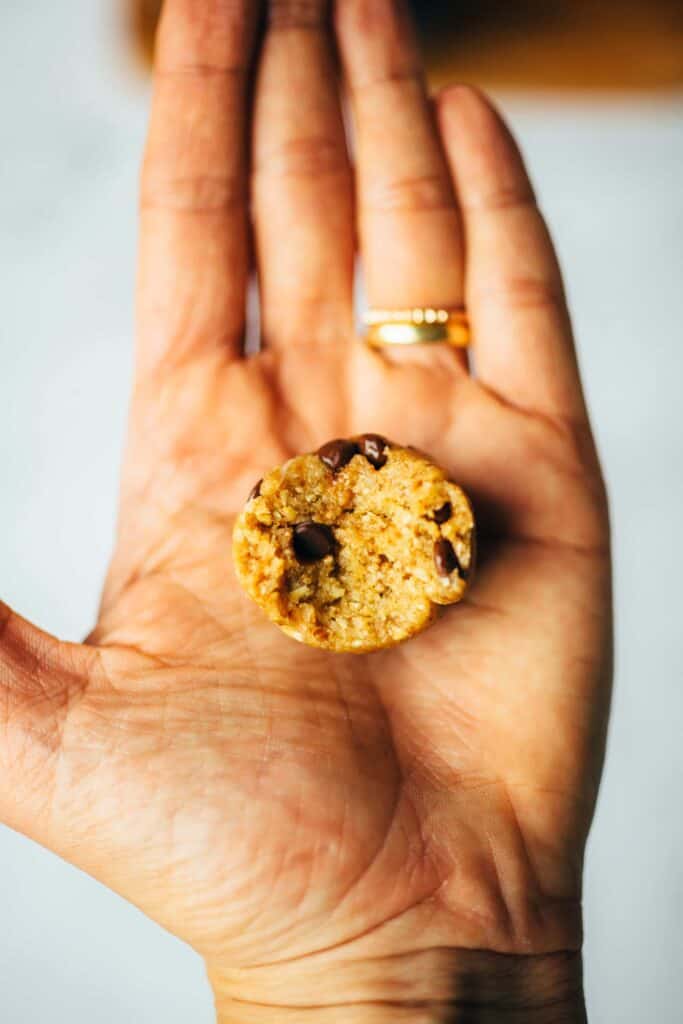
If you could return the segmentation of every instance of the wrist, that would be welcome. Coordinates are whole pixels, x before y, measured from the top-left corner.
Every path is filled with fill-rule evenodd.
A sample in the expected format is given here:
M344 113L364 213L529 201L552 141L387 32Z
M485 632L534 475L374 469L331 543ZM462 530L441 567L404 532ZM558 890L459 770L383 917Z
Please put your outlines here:
M303 961L252 970L209 971L216 1002L218 1024L336 1024L503 1024L583 1024L587 1021L583 993L581 956L579 952L524 956L491 953L483 951L434 949L417 954L390 956L374 962L353 961L303 966Z

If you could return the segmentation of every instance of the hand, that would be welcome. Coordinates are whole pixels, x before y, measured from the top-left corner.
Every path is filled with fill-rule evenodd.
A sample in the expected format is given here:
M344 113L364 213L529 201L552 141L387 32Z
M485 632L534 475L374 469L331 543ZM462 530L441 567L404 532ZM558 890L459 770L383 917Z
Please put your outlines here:
M384 0L337 0L335 28L354 117L357 165L350 169L323 0L272 0L268 31L258 47L255 5L247 0L167 0L159 42L151 131L143 178L138 353L118 539L96 629L83 646L62 643L0 607L0 811L4 820L101 880L200 951L225 1021L392 1020L460 1020L489 989L532 1021L533 998L568 998L578 981L582 857L601 771L610 677L610 576L606 501L582 395L557 263L518 153L500 118L478 93L454 87L427 101L412 33L399 4ZM286 639L237 588L231 562L231 525L253 483L272 465L334 437L371 430L429 451L473 497L480 525L481 564L471 595L426 633L395 650L368 656L332 656ZM476 377L452 348L372 352L354 337L352 296L357 226L368 297L374 306L467 305L473 326ZM260 279L262 352L244 355L245 296L253 260ZM248 113L251 75L258 51L253 124Z

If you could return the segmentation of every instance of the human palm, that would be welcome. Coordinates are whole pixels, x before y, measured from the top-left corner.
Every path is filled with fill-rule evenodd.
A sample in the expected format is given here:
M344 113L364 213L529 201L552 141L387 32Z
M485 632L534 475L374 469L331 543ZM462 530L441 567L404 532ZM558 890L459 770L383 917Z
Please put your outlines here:
M465 296L474 330L476 376L452 349L373 352L354 336L352 306L354 243L353 184L344 146L329 47L317 5L277 4L260 55L253 131L252 212L262 299L262 352L246 356L239 349L248 270L248 212L243 197L246 76L233 65L252 34L247 5L208 3L199 15L187 0L168 0L143 192L139 351L117 545L96 627L84 646L59 644L8 611L2 632L0 677L5 688L3 818L99 878L198 950L230 1003L277 1005L289 970L304 975L310 1004L344 1002L350 982L338 965L457 948L540 955L580 946L581 858L599 781L609 690L609 564L605 500L576 371L556 264L515 148L493 111L471 91L450 90L438 102L438 131L412 69L417 58L405 24L389 3L371 32L360 16L360 0L340 1L336 28L356 115L358 220L369 295L376 305L457 305ZM231 526L251 486L269 467L331 438L373 430L428 451L473 498L480 534L480 567L469 596L425 633L394 650L361 656L313 651L281 635L239 589L231 563ZM408 121L422 145L406 148L402 126Z

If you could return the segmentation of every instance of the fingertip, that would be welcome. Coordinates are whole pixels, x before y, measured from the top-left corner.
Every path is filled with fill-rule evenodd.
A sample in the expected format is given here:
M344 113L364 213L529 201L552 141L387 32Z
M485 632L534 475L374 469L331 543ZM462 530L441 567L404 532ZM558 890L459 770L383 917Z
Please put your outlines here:
M413 29L414 23L409 4L404 0L337 0L333 5L333 16L336 23L347 24L350 30L368 36L379 36L399 30Z
M489 200L494 201L496 195L509 193L514 196L532 198L533 192L519 147L507 123L491 98L479 88L468 84L455 84L444 87L437 95L435 102L438 122L443 142L462 203L486 204Z
M374 83L422 73L422 62L413 17L406 0L336 0L333 6L333 20L345 70L353 88L364 87Z
M475 87L465 83L453 82L441 87L434 95L434 103L442 119L447 124L460 119L462 109L472 102L477 103L481 102L483 98L482 94Z
M438 105L447 113L451 111L455 113L460 109L468 106L493 110L493 104L488 95L475 85L463 82L452 82L442 87L436 94Z
M512 142L511 133L502 115L490 97L482 90L474 85L463 83L454 83L446 86L437 93L436 103L442 128L447 131L462 130L472 137L484 139L502 135Z
M191 0L165 0L159 21L155 43L155 70L159 73L166 71L181 71L193 68L197 65L204 70L225 68L226 50L233 55L229 63L242 71L248 65L258 18L246 0L235 3L226 3L222 0L205 0L200 5Z

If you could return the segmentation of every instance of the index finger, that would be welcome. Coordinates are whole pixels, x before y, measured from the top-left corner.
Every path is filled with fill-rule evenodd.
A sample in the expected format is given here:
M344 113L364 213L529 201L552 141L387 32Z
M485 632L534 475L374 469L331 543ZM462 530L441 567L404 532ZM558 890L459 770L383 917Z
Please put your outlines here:
M142 179L140 261L138 304L139 337L138 366L143 373L171 367L213 351L235 356L240 353L245 317L245 299L249 266L247 194L247 135L246 112L250 55L253 47L259 4L249 0L228 3L224 0L166 0L157 42L154 94L148 143Z

